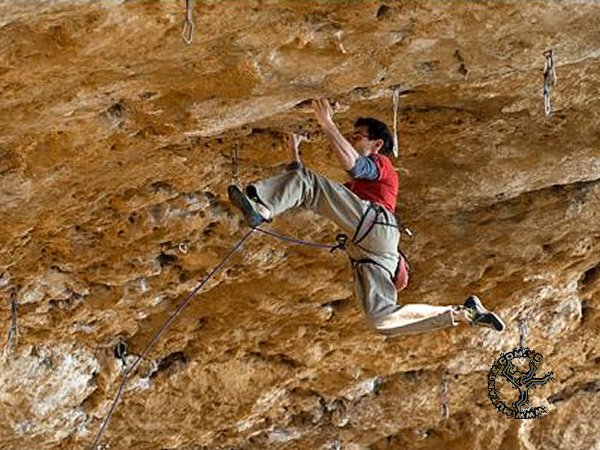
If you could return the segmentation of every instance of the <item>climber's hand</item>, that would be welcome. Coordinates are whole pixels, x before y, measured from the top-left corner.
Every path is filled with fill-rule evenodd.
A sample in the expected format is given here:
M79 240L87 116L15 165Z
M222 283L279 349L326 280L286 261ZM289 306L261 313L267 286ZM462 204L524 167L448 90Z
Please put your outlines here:
M320 99L316 99L312 101L312 105L314 110L315 116L320 125L324 128L326 128L333 125L333 110L328 100L324 98Z

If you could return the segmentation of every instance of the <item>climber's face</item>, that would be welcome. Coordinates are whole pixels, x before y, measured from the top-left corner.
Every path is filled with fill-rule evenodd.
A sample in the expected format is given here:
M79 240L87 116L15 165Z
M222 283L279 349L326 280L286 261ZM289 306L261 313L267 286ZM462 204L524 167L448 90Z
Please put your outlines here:
M384 143L382 139L371 139L368 133L368 126L359 126L355 128L350 141L352 145L361 156L367 156L378 153L382 147Z

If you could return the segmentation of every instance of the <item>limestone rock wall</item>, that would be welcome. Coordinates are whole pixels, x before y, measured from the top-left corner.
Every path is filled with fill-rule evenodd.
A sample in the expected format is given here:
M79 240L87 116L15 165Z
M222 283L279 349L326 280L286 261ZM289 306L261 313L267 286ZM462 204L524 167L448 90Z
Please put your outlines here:
M311 138L302 151L306 165L337 180L345 178L311 114L309 99L323 95L340 104L335 118L343 131L350 131L356 116L373 116L392 124L392 91L400 91L399 129L400 157L394 161L401 178L398 212L416 235L403 244L415 268L410 288L399 296L403 303L457 304L474 291L505 318L509 327L503 335L475 327L393 339L376 335L368 326L352 294L351 273L345 255L284 244L256 233L184 310L132 376L102 440L102 448L121 449L543 449L600 449L599 243L600 239L600 4L590 1L517 2L217 0L195 2L195 34L191 46L181 41L185 1L0 1L0 331L4 344L0 361L0 449L89 449L124 374L170 314L247 231L225 197L233 175L231 156L237 149L241 183L278 171L284 158L283 138L289 131L307 131ZM532 391L532 402L550 410L541 420L515 420L499 414L487 397L487 374L494 359L519 343L518 318L528 319L527 345L544 355L543 372L554 371L555 381ZM305 210L278 218L271 227L286 234L320 242L332 242L336 227ZM554 48L558 82L550 118L544 115L542 97L543 51ZM440 416L441 388L446 380L449 417ZM508 400L516 392L505 384L500 391Z

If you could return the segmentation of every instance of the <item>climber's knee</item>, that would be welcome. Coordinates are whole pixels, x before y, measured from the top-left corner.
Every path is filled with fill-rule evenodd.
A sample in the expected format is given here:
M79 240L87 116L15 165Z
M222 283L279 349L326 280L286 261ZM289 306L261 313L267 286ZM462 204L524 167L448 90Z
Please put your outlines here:
M390 335L390 331L378 316L374 314L368 314L367 312L366 316L367 322L370 328L377 333L383 335Z

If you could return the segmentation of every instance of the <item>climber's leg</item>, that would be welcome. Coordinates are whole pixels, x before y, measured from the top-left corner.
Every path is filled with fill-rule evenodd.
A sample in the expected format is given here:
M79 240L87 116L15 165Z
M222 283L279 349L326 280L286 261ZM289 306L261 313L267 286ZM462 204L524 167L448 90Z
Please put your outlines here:
M332 181L325 177L302 167L296 170L289 170L283 173L267 179L259 181L248 186L247 191L250 197L254 197L267 207L274 217L291 208L303 206L307 207L319 214L332 220L347 233L353 233L358 225L361 217L368 207L369 203L361 199L340 183Z
M355 264L355 284L356 294L370 323L378 332L388 335L397 335L423 333L456 326L459 322L455 314L455 308L451 306L439 306L423 304L396 305L397 292L388 272L378 265L370 263Z

